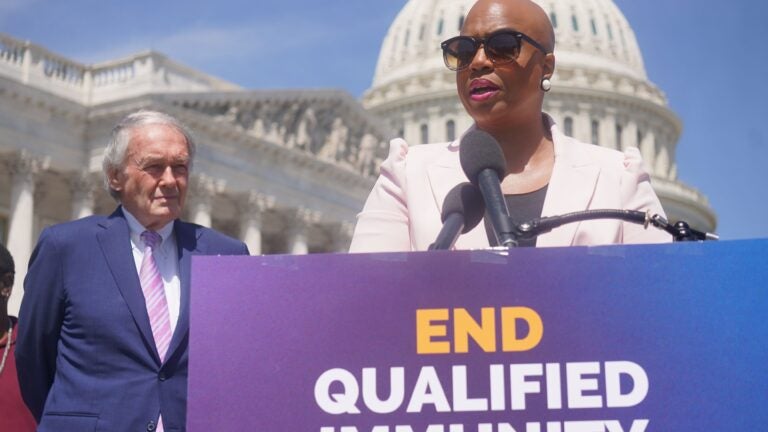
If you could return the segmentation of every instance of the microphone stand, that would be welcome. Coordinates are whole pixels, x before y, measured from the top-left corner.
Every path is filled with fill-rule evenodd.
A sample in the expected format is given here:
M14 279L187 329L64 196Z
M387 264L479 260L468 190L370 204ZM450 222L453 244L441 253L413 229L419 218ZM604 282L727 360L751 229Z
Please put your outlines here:
M686 221L679 221L673 224L669 223L665 218L657 214L653 215L647 212L624 210L600 209L598 210L589 210L570 213L558 216L543 217L516 225L510 220L513 232L505 233L516 239L531 239L566 224L576 222L601 219L615 219L643 225L647 229L650 225L663 230L672 235L674 242L687 241L696 241L715 240L719 239L717 235L696 230L690 227ZM508 247L515 247L516 243Z

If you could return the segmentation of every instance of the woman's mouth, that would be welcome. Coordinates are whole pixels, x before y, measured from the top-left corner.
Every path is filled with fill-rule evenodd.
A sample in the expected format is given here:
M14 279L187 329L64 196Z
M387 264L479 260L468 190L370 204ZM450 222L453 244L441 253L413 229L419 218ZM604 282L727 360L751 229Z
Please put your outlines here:
M499 86L487 80L476 80L471 83L469 91L470 99L477 101L483 101L488 99L492 97L497 94L500 90Z

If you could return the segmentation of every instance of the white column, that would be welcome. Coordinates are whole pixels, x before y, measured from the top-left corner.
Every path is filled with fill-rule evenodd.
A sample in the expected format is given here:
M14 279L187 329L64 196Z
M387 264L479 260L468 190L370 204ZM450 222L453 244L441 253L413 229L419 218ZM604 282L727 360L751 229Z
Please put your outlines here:
M643 159L644 165L649 174L655 174L656 156L656 143L655 134L653 130L649 128L649 129L645 131L640 144L640 149Z
M263 213L267 210L273 208L275 203L275 198L271 196L254 191L252 191L240 205L239 209L241 213L240 228L241 237L247 246L252 255L262 255L262 233Z
M670 157L668 148L668 144L669 140L665 136L661 143L659 147L659 153L655 163L655 172L657 176L673 180L675 179L670 178Z
M212 221L212 202L215 195L223 191L223 184L206 175L197 175L190 178L188 195L190 212L190 218L192 222L206 227L211 227Z
M592 143L591 136L591 122L592 118L590 114L590 104L580 103L579 106L579 113L574 116L574 136L579 140L586 143Z
M241 238L248 248L251 255L262 255L262 227L263 217L261 213L254 213L243 215L240 226Z
M616 129L616 115L610 111L605 114L601 120L599 132L600 145L609 148L616 149L620 148L617 142Z
M292 214L289 220L290 225L288 231L289 232L288 245L290 254L299 255L303 255L309 253L308 234L309 227L313 224L318 222L320 218L320 212L303 207L301 207L292 211Z
M429 143L443 142L446 141L445 124L446 120L446 116L440 113L444 110L439 106L430 106L427 110L427 118L425 121L429 128Z
M637 143L637 130L638 130L636 122L630 119L626 124L623 131L622 146L622 151L629 147L639 147L639 143Z
M406 140L410 145L415 145L413 144L419 143L420 137L420 123L416 121L414 111L407 111L402 113L403 125L403 130L404 132L402 138Z
M13 292L8 305L10 315L16 315L23 295L23 282L26 275L30 256L33 250L35 177L40 171L47 168L47 161L32 156L23 152L12 157L7 162L8 170L11 175L11 192L9 230L7 247L14 259L16 272Z
M78 173L69 178L69 183L72 196L72 209L71 218L74 220L93 215L95 203L95 194L98 180L96 175L89 173Z
M22 84L29 84L30 78L31 70L33 66L32 51L29 46L24 49L24 53L22 63Z

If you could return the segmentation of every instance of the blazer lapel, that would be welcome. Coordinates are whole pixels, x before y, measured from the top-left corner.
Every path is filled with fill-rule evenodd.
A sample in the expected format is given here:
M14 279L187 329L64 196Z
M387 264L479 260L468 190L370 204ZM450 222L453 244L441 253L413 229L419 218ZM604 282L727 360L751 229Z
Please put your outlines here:
M438 214L441 214L444 199L450 190L458 184L469 181L464 172L461 166L459 156L459 149L460 143L464 135L470 131L476 129L474 125L465 132L459 140L450 143L445 152L437 160L427 167L427 173L435 204L438 210ZM467 249L488 248L489 245L483 222L482 220L474 229L467 233L460 235L456 242L455 248L460 249Z
M174 226L174 230L178 249L180 290L180 311L178 320L169 348L167 358L170 358L188 336L189 327L190 295L191 256L199 253L200 251L198 240L201 231L197 230L195 226L176 219Z
M458 140L448 145L446 151L434 162L427 167L427 171L429 182L435 204L440 214L443 204L443 200L451 189L458 184L464 182L468 181L460 165L458 150Z
M547 194L541 216L554 216L587 209L593 196L599 175L599 167L583 155L573 150L578 147L569 145L572 139L561 134L553 124L552 129L552 135L555 147L555 163ZM539 237L536 246L565 246L572 245L579 227L580 223L573 223L565 225Z
M156 360L160 361L156 350L145 302L133 257L130 240L130 232L120 207L101 225L105 229L97 234L97 239L111 271L116 284L132 315L135 323L149 352L153 353Z

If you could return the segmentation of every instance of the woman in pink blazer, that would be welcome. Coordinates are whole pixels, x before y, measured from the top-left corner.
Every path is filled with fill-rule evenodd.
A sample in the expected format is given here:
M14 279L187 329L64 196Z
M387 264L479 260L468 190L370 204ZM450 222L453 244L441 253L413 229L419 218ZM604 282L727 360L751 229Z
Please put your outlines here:
M478 128L488 133L498 141L505 156L507 174L500 185L506 198L518 204L510 208L513 219L519 222L542 216L549 216L590 209L625 209L647 211L663 215L663 210L651 186L637 148L630 148L622 152L579 142L561 134L551 118L542 112L544 94L551 89L550 79L555 66L553 29L545 12L530 0L479 0L468 13L460 35L442 43L445 64L456 72L457 94ZM443 200L454 185L468 181L459 164L460 139L453 142L409 147L403 139L395 139L391 143L389 156L382 166L380 175L358 219L350 252L425 251L441 229L440 213ZM672 241L668 233L614 220L601 220L565 225L539 237L535 246L598 245L624 243L654 243ZM484 248L490 246L487 224L482 223L456 241L455 249ZM522 214L514 214L519 209L525 209Z

